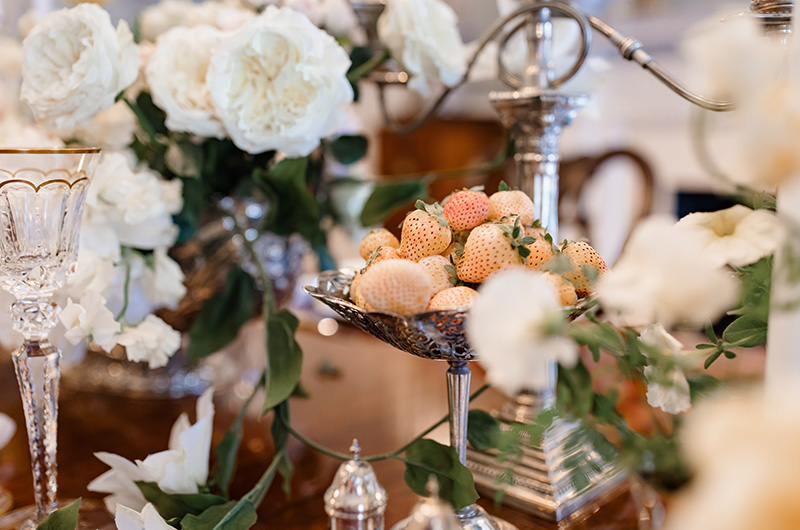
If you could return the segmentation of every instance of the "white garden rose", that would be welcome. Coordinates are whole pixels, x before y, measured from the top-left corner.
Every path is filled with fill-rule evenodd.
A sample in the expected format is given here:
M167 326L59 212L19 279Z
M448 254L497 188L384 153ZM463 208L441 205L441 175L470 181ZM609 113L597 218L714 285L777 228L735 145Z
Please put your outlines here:
M237 32L221 39L218 50L211 58L207 79L212 101L230 137L240 149L254 154L270 150L281 150L288 156L306 156L319 145L321 139L334 133L340 108L353 100L353 89L345 77L351 63L346 53L331 36L316 27L303 15L290 9L268 6L264 13L253 19Z
M441 0L389 0L385 10L378 21L378 34L382 42L410 75L409 87L424 95L428 93L430 81L437 79L450 88L459 83L465 74L467 64L466 49L459 33L456 14L451 7Z
M253 12L231 2L223 2L216 0L209 0L205 2L197 3L187 0L165 0L142 10L139 16L139 24L140 34L143 41L155 42L159 37L173 28L181 26L188 27L193 27L201 25L209 25L225 31L234 30L243 25L246 21L254 16Z
M145 8L139 13L138 24L140 36L142 41L155 42L158 37L169 30L174 27L186 25L189 14L194 7L194 3L190 0L164 0L160 2Z
M81 241L87 243L101 256L113 256L121 245L141 249L152 249L173 244L178 234L178 228L173 222L172 216L180 209L181 203L175 197L181 186L180 181L165 181L155 172L147 168L133 169L129 160L123 153L106 152L101 159L87 193Z
M82 126L99 112L112 106L118 94L135 81L138 74L139 54L127 24L122 20L115 30L106 11L95 4L83 3L73 8L53 12L34 28L24 41L22 98L31 108L37 119L56 129L74 129Z
M107 109L99 113L83 127L69 133L65 133L61 136L66 139L70 137L78 140L84 145L90 145L115 150L123 150L133 143L137 122L136 117L129 107L123 101L119 101Z
M194 28L182 27L173 28L159 37L154 51L150 56L145 70L146 78L154 103L166 113L165 126L172 131L193 133L201 136L223 138L225 133L222 123L217 119L206 82L206 76L210 57L220 38L221 32L215 28L208 26L199 26Z

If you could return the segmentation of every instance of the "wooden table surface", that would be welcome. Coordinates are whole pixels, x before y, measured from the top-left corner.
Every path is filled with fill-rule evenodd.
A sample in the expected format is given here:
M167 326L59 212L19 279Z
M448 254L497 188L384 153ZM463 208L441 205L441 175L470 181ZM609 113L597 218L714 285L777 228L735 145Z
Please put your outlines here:
M293 427L309 437L334 449L346 453L353 438L358 438L365 454L383 453L401 447L447 413L446 363L428 361L405 354L352 328L341 326L333 337L323 337L312 327L302 328L298 335L305 354L302 382L311 398L292 400L291 409ZM166 449L171 426L181 412L187 411L193 420L194 399L168 400L146 400L66 391L61 393L59 425L59 498L102 498L99 494L86 491L86 485L107 468L92 455L97 451L109 451L133 460ZM289 452L296 467L291 499L284 498L277 479L260 509L256 528L322 530L329 526L323 507L323 495L340 463L292 439ZM22 408L10 360L0 363L0 410L16 420L19 430L7 447L0 451L0 485L13 492L17 507L33 502L26 435L22 429ZM540 530L560 528L611 530L635 530L634 509L628 494L623 492L593 515L583 520L558 526L505 507L495 506L490 498L478 501L491 513L508 520L522 530ZM249 490L270 462L273 450L269 433L270 415L259 421L254 416L245 424L245 437L240 454L240 466L230 493L237 498ZM388 492L387 528L408 515L417 498L403 483L404 464L396 461L385 461L374 464L378 478ZM214 445L218 442L233 418L238 400L231 392L220 392L216 398ZM491 389L473 402L473 408L491 409L503 401L503 397ZM475 366L471 388L478 388L483 382L483 374ZM336 376L319 368L335 366Z

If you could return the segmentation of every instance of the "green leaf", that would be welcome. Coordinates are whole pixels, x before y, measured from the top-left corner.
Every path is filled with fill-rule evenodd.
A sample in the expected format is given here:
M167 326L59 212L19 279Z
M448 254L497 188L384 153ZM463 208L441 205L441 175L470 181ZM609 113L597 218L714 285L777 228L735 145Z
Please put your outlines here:
M477 410L470 410L468 414L468 432L467 436L470 444L477 449L484 451L497 447L501 433L500 425L497 419L485 411Z
M289 408L288 399L274 407L274 416L271 430L276 452L284 451L288 449L289 433L287 426L289 423ZM277 471L283 477L282 488L287 498L291 495L291 480L294 470L292 463L287 457L278 466Z
M147 501L153 504L164 519L181 518L188 514L198 515L213 506L225 504L228 500L220 496L205 493L191 494L169 494L162 491L155 482L135 482Z
M270 465L253 488L229 510L213 528L212 530L219 530L244 529L249 528L255 523L256 515L255 510L262 502L270 486L282 459L286 458L286 453L282 451L278 451Z
M411 181L378 183L367 200L361 213L360 219L362 226L371 226L381 222L397 209L413 201L426 198L428 194L428 184L423 178Z
M258 384L248 398L242 405L232 425L224 435L223 438L215 448L216 461L212 481L220 490L225 497L229 497L229 486L236 469L237 463L237 456L243 434L243 425L248 409L260 386Z
M268 328L268 346L267 350L268 362L268 367L265 384L266 388L266 394L263 411L265 413L285 400L292 394L299 381L302 365L302 351L294 336L299 323L296 317L290 311L285 310L278 313L269 315L267 324Z
M339 162L346 165L352 164L363 158L367 154L368 140L363 136L345 135L338 137L327 144L330 151L334 158Z
M165 154L164 160L168 169L178 176L189 178L200 178L203 165L204 154L202 146L189 141L179 141L170 143Z
M566 368L560 365L558 371L558 386L565 385L569 388L569 394L571 401L567 403L560 402L561 405L569 409L577 418L585 418L592 410L594 402L594 394L592 388L592 379L588 370L583 362L579 361L575 367L571 369Z
M723 333L723 339L729 343L736 343L737 346L746 347L753 347L761 345L765 343L767 338L767 322L758 317L749 315L743 315L735 320L727 327Z
M499 182L498 191L507 191L510 189L509 188L508 184L504 181Z
M181 530L213 530L227 514L237 505L237 501L230 501L226 503L210 507L198 515L188 514L181 521ZM249 506L245 505L241 515L226 523L226 530L246 530L253 526L257 519L257 514L251 502Z
M459 462L458 455L454 448L440 444L430 439L418 439L406 448L405 455L401 460L407 464L404 478L408 486L417 494L423 496L427 495L426 485L430 474L436 475L440 486L440 497L453 505L456 510L474 503L479 497L476 491L472 475L468 469Z
M279 162L268 171L257 169L252 174L254 180L270 197L273 208L270 213L270 217L263 228L281 235L288 235L296 232L310 240L319 232L319 207L316 199L308 189L306 181L306 173L309 168L309 159L305 158L288 158Z
M37 530L75 530L78 522L78 516L81 499L80 497L68 505L53 512L49 515L37 526Z
M228 274L224 291L206 300L189 333L190 342L188 352L191 360L196 360L214 353L235 339L241 326L249 320L255 312L257 299L255 282L252 277L239 267L234 267Z

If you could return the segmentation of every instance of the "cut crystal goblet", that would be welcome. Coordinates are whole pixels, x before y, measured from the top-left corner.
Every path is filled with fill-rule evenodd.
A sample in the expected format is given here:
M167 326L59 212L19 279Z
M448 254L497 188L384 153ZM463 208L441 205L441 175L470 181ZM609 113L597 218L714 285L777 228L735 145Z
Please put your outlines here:
M36 149L0 149L0 287L10 292L16 299L11 308L13 328L23 335L23 345L12 353L23 404L32 465L35 506L20 527L26 530L35 528L43 519L58 507L56 469L58 397L61 353L48 340L49 331L56 325L57 307L52 297L75 271L82 211L89 181L97 164L100 150L96 148L64 148ZM21 519L26 509L0 518L0 529L11 519Z

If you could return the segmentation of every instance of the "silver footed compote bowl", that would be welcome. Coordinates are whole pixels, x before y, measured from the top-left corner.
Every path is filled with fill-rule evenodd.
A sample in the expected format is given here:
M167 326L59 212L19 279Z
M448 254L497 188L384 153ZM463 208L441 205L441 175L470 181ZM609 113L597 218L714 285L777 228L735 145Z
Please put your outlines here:
M22 346L12 354L22 399L31 458L36 507L18 510L0 518L0 528L13 527L31 530L58 506L56 471L57 421L60 366L60 352L48 341L48 334L55 325L58 311L53 296L75 270L78 250L78 239L86 191L101 151L96 148L64 148L36 149L0 149L0 286L16 297L11 309L13 327L25 337Z
M450 445L456 449L461 463L466 464L468 406L471 374L468 363L476 358L467 342L464 327L468 315L467 311L431 311L408 317L388 313L366 312L350 302L346 296L355 271L325 271L318 277L318 286L303 286L306 292L327 305L348 321L361 329L401 350L426 359L447 361L449 365L447 373L450 437ZM474 504L457 511L461 528L472 530L517 530L511 523L490 516L480 507ZM406 527L407 519L394 526L392 530L402 530Z

